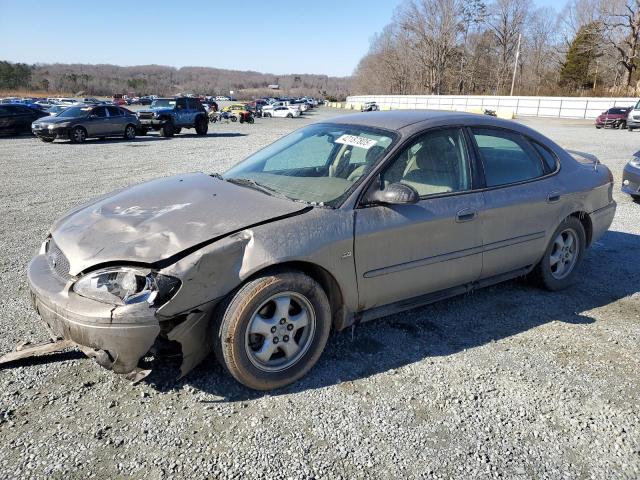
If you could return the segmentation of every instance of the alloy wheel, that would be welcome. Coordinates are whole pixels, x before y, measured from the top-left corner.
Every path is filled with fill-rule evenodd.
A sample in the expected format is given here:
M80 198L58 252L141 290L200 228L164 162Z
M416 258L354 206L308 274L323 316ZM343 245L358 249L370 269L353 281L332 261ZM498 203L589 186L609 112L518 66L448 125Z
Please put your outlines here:
M579 250L578 245L578 237L576 233L573 229L565 229L557 235L554 241L549 260L550 267L552 276L559 280L568 276L576 265Z
M285 370L299 361L307 351L312 342L316 328L316 318L314 310L310 302L301 294L294 292L283 292L272 296L266 301L253 313L245 335L245 350L250 361L258 369L267 372L275 372Z

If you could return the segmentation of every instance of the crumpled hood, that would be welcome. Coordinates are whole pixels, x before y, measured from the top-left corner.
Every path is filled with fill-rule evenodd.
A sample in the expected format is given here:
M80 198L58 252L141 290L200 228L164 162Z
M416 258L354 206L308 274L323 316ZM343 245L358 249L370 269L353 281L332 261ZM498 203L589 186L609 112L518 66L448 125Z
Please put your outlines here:
M194 246L258 223L304 210L307 206L288 200L269 196L253 189L233 184L202 173L193 173L149 181L99 198L69 212L54 224L51 233L55 242L69 260L70 274L75 275L93 266L109 262L129 262L152 263L163 260Z

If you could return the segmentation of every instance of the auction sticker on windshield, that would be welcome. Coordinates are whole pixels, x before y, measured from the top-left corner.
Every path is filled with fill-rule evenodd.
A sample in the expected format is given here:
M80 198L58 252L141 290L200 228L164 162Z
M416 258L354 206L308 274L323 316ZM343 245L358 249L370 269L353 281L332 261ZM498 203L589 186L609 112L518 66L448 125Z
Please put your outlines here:
M353 135L344 134L335 141L335 143L343 144L357 147L362 148L367 150L373 146L378 142L372 139L367 138Z

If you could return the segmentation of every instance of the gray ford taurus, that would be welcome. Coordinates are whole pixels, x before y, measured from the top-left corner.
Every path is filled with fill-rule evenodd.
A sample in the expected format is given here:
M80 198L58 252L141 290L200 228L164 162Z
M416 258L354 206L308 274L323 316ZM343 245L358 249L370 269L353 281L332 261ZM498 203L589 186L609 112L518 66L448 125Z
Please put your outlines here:
M576 280L585 250L609 228L617 206L612 198L613 178L608 169L597 162L575 158L546 137L518 123L473 114L397 111L350 115L301 128L242 161L222 175L195 173L154 180L98 198L67 213L55 223L27 272L34 304L50 331L55 345L76 346L115 373L140 374L140 360L158 341L181 348L183 375L214 351L223 367L242 384L255 389L272 389L292 383L308 372L320 357L331 329L339 329L513 278L527 275L549 290L566 288Z

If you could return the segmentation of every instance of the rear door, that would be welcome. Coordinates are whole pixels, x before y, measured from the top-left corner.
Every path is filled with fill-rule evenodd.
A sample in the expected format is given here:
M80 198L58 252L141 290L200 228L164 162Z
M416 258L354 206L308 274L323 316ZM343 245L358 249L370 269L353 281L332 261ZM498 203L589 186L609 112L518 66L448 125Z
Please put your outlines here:
M124 115L122 110L118 107L114 106L106 106L109 116L109 127L111 135L123 135L127 121L127 119Z
M176 104L175 108L176 114L176 122L177 126L181 126L185 125L189 123L189 111L188 109L187 98L182 98L176 99Z
M482 233L479 222L483 205L482 191L475 191L469 147L466 136L461 128L448 128L425 133L414 141L393 160L377 180L383 185L399 182L413 186L421 196L418 204L364 206L356 210L356 220L354 246L360 308L366 309L420 296L475 281L480 277L482 262Z
M483 252L482 279L489 278L533 265L538 262L547 246L549 238L559 223L561 190L554 173L556 166L553 154L540 145L511 130L484 127L470 129L481 162L486 189L483 193L485 209L482 220Z

